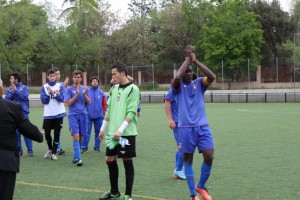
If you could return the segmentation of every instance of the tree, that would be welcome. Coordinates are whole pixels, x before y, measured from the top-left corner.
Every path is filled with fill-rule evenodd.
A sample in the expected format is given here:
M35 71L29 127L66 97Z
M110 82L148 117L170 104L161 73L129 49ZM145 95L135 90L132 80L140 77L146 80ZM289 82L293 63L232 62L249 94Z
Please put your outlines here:
M281 9L280 4L278 0L273 0L270 4L266 1L258 0L254 1L250 4L249 10L255 12L259 17L256 19L261 23L263 32L263 37L265 42L263 52L265 63L274 63L275 58L281 56L279 53L279 49L293 34L295 30L295 21L291 20L289 13L285 12ZM269 55L270 50L272 52L272 56Z
M256 17L255 13L247 11L247 5L241 1L229 0L219 5L214 7L208 11L208 22L203 27L203 40L198 42L197 48L204 52L204 62L208 65L213 66L214 69L220 72L222 59L224 61L229 81L230 80L235 81L239 81L243 72L247 69L247 60L251 59L251 69L255 69L260 61L261 57L259 52L263 42L262 32L260 24L256 21Z
M108 5L100 0L89 0L85 1L80 0L64 1L66 2L70 2L72 6L64 10L61 15L66 17L68 24L64 26L62 26L58 32L52 32L48 35L51 37L52 44L55 48L58 55L56 60L70 66L77 64L81 65L86 71L90 67L102 61L101 59L104 47L104 39L107 35L109 33L110 13L106 11L108 7Z
M168 64L173 63L177 63L182 62L184 56L183 53L186 45L191 44L191 33L188 28L184 28L184 24L185 20L184 16L185 14L182 9L182 3L175 3L173 4L168 4L161 10L160 15L159 29L156 34L152 35L152 41L157 42L159 60L164 63Z
M26 68L24 66L27 64L31 65L37 45L38 41L38 37L44 30L45 25L47 21L47 16L42 7L29 3L31 2L26 0L22 0L19 2L15 3L12 1L9 3L0 4L0 47L0 61L2 64L4 71L13 70L17 71L24 72Z
M132 13L134 17L139 18L143 18L147 17L149 13L151 10L155 10L157 9L156 5L156 1L154 0L131 0L131 3L127 5L129 5L129 9Z

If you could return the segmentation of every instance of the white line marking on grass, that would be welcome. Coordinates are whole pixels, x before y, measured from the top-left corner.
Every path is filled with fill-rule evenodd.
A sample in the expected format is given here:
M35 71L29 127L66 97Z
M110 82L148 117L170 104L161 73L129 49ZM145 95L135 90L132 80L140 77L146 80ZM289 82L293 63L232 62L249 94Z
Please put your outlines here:
M243 112L259 113L274 113L289 114L299 114L300 112L300 111L295 111L297 112L293 111L276 111L260 110L254 110L240 109L236 109L236 111Z
M105 191L99 190L85 189L72 187L60 186L55 186L44 184L35 183L23 182L15 182L18 184L22 185L26 185L38 187L42 187L51 188L60 189L76 191L89 192L102 193ZM145 199L158 200L168 200L166 199L153 197L140 195L133 195L133 197L141 198Z

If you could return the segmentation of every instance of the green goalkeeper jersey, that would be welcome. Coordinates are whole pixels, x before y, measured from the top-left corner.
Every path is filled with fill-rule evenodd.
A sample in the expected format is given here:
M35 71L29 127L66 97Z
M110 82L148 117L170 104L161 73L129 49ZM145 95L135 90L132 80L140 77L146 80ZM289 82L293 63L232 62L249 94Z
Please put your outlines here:
M117 84L112 87L110 91L107 109L105 117L109 118L109 129L108 134L112 134L116 133L124 121L127 116L131 121L127 127L124 131L122 135L125 136L132 136L137 135L137 115L136 117L139 102L140 100L140 93L139 89L134 83L129 83L124 86Z

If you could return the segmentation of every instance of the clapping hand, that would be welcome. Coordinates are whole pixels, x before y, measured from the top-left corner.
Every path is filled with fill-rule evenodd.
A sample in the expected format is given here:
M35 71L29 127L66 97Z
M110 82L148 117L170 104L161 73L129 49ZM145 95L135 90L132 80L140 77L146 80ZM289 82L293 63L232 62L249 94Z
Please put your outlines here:
M46 88L48 92L50 95L54 95L53 90L49 87L51 86L46 86Z
M186 52L186 57L189 57L193 63L195 60L196 60L194 52L196 48L194 47L196 46L188 45L185 50Z
M82 93L82 94L86 94L88 89L88 87L85 87Z

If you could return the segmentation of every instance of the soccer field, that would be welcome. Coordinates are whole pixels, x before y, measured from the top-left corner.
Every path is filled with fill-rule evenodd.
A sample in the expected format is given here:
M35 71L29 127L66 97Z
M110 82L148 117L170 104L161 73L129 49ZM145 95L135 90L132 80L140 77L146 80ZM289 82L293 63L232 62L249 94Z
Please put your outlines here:
M300 109L299 104L213 104L207 103L206 110L215 141L215 158L211 175L207 187L214 200L251 200L255 199L268 200L280 199L289 200L296 200L300 199L300 120ZM17 181L14 198L16 200L97 200L99 195L109 190L110 186L108 176L108 171L105 161L105 149L103 144L100 153L93 151L93 139L89 145L89 152L82 155L84 164L81 168L71 163L73 154L72 139L68 130L67 118L65 118L61 136L62 146L66 151L65 155L59 156L57 161L42 159L47 147L45 140L42 144L34 143L34 157L27 157L26 152L26 147L23 142L24 155L21 159L21 167L20 172L17 176ZM134 160L135 168L135 179L133 191L133 200L189 200L189 194L186 182L182 180L172 180L176 147L171 129L169 129L166 116L164 112L163 104L142 104L141 117L138 122L137 156ZM31 108L30 120L41 129L43 118L43 108ZM195 178L198 183L202 155L195 152L194 163ZM119 187L121 192L125 192L125 183L123 163L118 159L120 173L119 178Z

